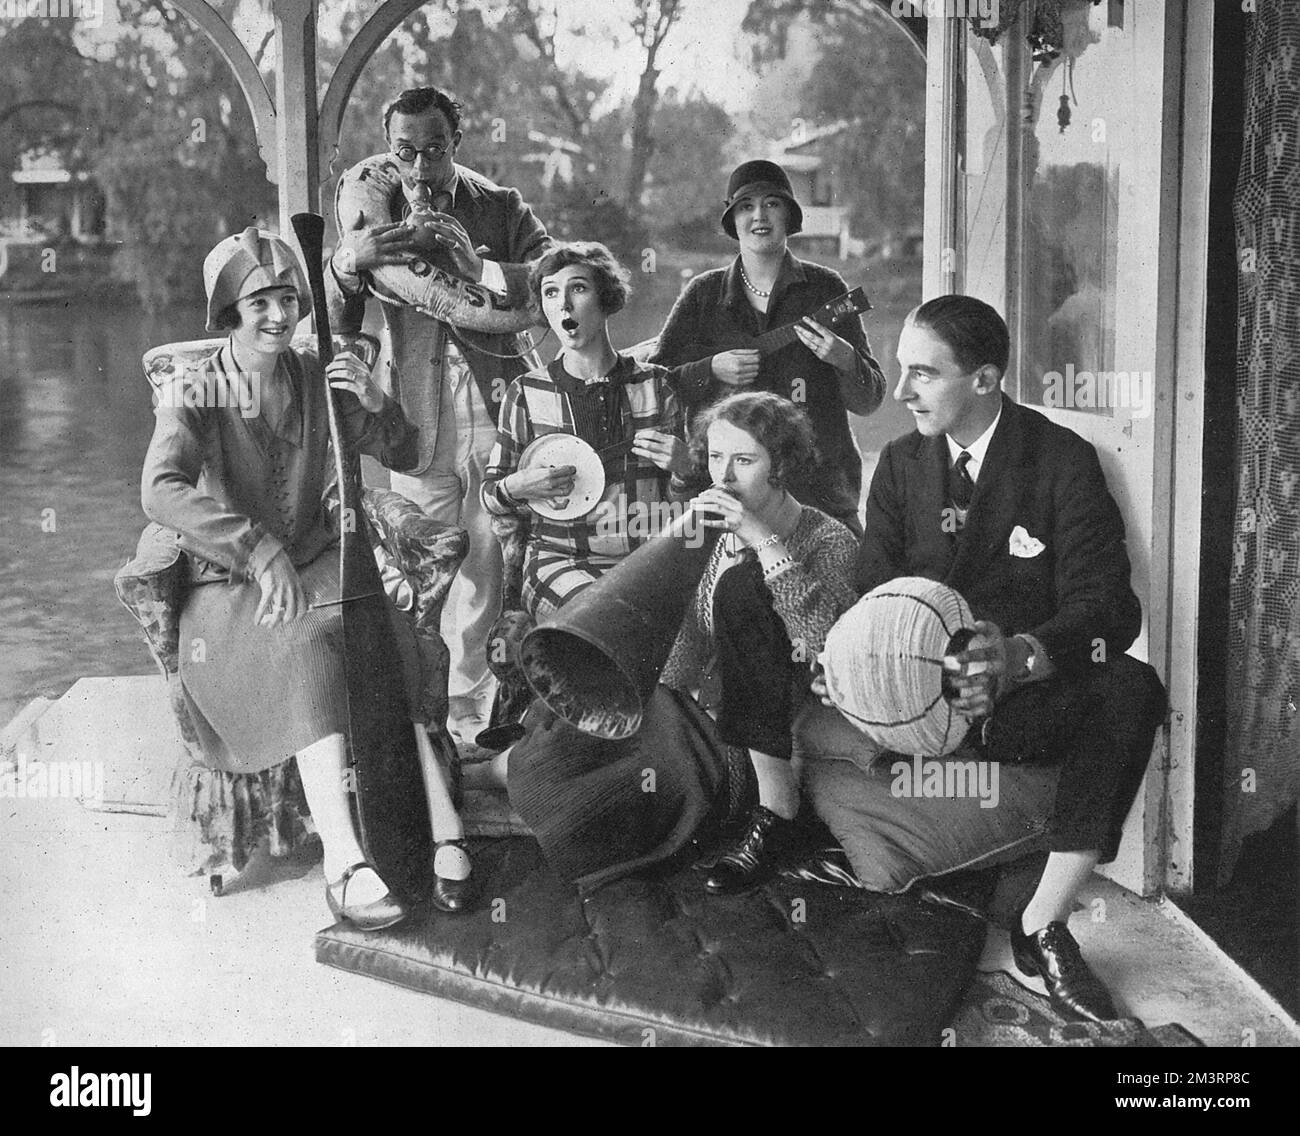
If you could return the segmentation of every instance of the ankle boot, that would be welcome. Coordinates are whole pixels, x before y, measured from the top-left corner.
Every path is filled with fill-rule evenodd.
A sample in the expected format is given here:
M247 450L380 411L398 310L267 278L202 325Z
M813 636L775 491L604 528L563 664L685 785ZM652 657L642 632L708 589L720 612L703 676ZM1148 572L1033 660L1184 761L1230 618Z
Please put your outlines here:
M793 822L782 818L764 806L759 805L754 808L737 840L724 851L711 870L705 882L705 889L713 894L730 894L743 890L760 882L770 874L776 854L793 827Z

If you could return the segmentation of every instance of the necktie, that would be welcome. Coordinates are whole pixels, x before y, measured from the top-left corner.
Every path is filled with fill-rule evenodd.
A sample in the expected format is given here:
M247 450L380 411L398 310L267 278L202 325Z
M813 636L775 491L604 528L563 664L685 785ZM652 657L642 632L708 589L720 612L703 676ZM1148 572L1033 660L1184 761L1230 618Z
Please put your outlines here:
M964 510L969 508L974 491L975 484L966 467L971 459L971 454L964 449L958 456L952 469L949 481L949 492L954 505L958 508Z

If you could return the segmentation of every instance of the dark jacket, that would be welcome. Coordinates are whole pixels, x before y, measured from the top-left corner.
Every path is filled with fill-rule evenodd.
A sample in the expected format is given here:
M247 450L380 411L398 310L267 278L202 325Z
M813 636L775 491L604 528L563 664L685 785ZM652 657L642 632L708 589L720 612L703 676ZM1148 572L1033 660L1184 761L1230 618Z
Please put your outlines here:
M381 301L392 344L391 373L387 386L421 432L419 461L410 473L418 475L429 469L437 436L446 336L453 335L473 374L488 413L495 423L501 398L510 380L532 369L537 363L532 351L520 356L522 337L512 334L496 335L452 328L406 305ZM540 256L551 244L545 229L516 189L499 186L471 170L457 164L457 183L451 213L466 229L476 247L487 246L482 255L501 264L513 303L527 296L528 262ZM368 290L347 294L348 281L326 272L332 324L336 331L353 332L361 330ZM393 195L390 220L402 218L403 197L400 191Z
M691 280L671 312L651 360L673 369L672 384L689 413L737 390L713 378L710 361L716 353L751 347L756 336L769 329L793 323L848 290L842 278L834 271L787 254L774 287L766 314L757 312L745 297L738 258L728 267L708 271ZM775 392L802 405L812 420L821 457L816 469L788 486L797 498L858 529L857 515L861 489L861 460L847 421L846 410L865 416L880 407L886 386L882 370L872 355L859 317L841 322L834 330L854 347L859 362L853 375L845 377L797 342L762 358L757 381L749 389Z
M1118 657L1134 642L1141 628L1141 607L1131 585L1123 519L1107 487L1094 447L1077 434L1003 396L1002 417L992 437L962 532L945 531L944 514L949 505L946 484L949 457L946 439L913 433L890 442L882 453L869 493L856 583L863 593L897 576L919 575L947 583L966 598L977 618L993 621L1005 634L1028 633L1036 637L1058 669L1086 666L1102 641L1106 657ZM1018 527L1045 547L1035 556L1014 556L1010 551L1012 531Z

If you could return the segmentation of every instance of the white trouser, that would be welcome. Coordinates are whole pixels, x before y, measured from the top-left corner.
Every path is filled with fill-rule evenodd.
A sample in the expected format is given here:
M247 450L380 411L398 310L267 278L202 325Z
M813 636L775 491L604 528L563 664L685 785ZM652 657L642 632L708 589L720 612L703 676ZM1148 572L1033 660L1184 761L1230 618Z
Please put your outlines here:
M453 348L448 351L433 464L424 474L414 476L392 473L391 488L414 502L428 515L441 522L461 525L468 531L469 551L448 594L442 618L442 633L450 651L449 698L488 700L495 681L486 666L486 647L489 630L499 615L502 583L502 557L496 537L492 534L490 515L481 504L480 490L497 429L485 408L470 370Z

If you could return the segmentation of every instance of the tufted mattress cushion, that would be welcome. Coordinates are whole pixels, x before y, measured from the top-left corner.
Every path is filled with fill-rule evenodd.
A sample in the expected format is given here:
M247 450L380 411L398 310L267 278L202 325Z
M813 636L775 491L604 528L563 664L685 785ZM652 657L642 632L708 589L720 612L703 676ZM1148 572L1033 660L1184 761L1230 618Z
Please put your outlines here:
M704 893L701 874L691 867L606 885L583 899L548 868L534 840L519 837L474 842L473 855L481 893L471 912L456 917L422 909L398 927L368 935L341 924L317 934L316 955L321 963L552 1027L630 1045L934 1045L970 981L983 944L985 924L965 914L912 899L781 878L740 897L712 897Z

